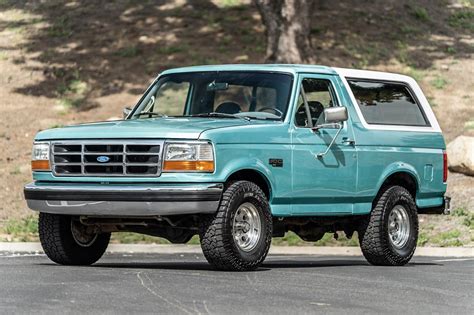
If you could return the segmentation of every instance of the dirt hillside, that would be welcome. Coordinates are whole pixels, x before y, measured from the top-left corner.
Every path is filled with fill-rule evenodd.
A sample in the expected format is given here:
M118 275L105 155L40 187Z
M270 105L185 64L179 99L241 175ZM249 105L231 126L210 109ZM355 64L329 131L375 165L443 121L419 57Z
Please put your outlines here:
M163 69L178 66L221 63L262 63L265 49L264 30L258 14L249 1L232 0L116 1L19 1L0 0L0 184L0 219L30 215L23 200L22 186L30 180L30 149L34 134L39 130L75 123L100 120L120 116L123 107L134 104L152 78ZM472 0L449 1L407 0L368 1L350 0L338 1L320 0L311 32L318 63L327 65L392 71L411 75L420 82L435 111L448 142L460 134L474 135L474 12ZM423 225L429 236L456 229L463 243L473 243L472 223L463 224L464 215L449 217L422 217ZM453 197L453 207L463 211L474 212L474 178L452 173L449 178L449 192Z

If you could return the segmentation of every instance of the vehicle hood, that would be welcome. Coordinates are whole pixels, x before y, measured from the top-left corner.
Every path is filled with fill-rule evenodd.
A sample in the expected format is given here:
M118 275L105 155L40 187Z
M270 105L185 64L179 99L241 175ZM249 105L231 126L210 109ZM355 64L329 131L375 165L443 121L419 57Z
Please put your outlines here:
M116 139L121 138L152 138L175 139L198 139L201 133L208 130L213 129L266 123L263 121L247 121L242 119L202 118L193 117L185 118L170 118L164 118L114 121L83 124L46 130L40 132L36 135L35 140L90 139L112 138Z

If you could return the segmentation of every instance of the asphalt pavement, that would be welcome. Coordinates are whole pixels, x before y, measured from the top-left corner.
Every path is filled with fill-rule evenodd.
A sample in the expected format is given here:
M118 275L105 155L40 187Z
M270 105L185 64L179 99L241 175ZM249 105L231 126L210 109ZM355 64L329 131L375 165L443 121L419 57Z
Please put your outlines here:
M474 258L415 257L409 265L402 267L376 267L368 265L362 257L306 255L270 255L262 267L253 272L220 272L211 269L202 255L194 253L176 254L106 254L97 264L87 267L56 266L42 254L15 254L0 251L0 314L18 313L55 314L73 313L105 314L130 313L182 314L302 314L311 313L338 314L347 313L356 314L379 313L414 314L474 314Z

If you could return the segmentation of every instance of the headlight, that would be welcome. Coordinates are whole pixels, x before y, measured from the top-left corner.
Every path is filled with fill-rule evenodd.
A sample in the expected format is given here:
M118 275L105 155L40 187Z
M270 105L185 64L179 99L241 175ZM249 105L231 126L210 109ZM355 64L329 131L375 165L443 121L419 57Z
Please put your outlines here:
M163 171L181 171L214 172L214 157L212 144L205 142L201 143L168 143L166 147L164 164L163 165Z
M49 159L49 143L43 142L39 142L41 143L34 143L32 151L32 160L31 164L33 172L34 171L48 171L50 170Z

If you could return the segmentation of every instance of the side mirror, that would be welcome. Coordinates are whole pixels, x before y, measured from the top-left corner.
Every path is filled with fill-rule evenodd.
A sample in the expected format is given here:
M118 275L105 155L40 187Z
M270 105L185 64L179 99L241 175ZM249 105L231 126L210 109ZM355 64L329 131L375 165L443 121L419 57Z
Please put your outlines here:
M339 123L348 120L348 116L347 109L346 107L329 107L331 108L326 108L324 111L326 123Z
M323 158L329 151L335 142L336 139L340 133L343 128L343 126L341 123L348 120L348 115L346 107L332 107L324 109L325 119L325 124L319 125L313 128L313 132L318 132L322 128L329 126L329 125L334 126L338 129L336 133L333 138L324 152L321 152L315 155L318 159Z
M124 108L122 113L123 115L123 119L126 119L132 110L130 107L125 107L127 108Z

